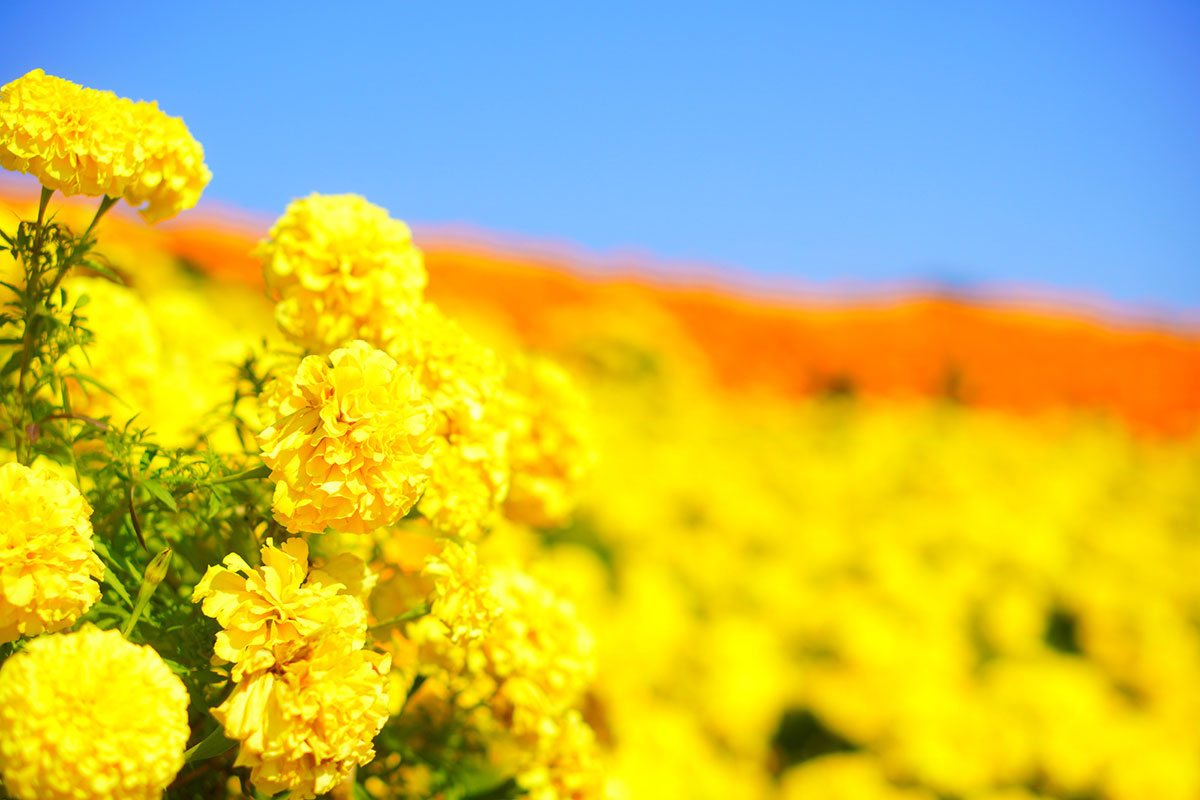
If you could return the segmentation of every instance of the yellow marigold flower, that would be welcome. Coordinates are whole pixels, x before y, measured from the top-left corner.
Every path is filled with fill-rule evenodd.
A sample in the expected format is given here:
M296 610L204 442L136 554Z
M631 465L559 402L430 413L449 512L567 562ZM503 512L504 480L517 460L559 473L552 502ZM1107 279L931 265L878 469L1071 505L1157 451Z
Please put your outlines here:
M218 657L235 664L231 674L235 681L288 662L309 649L314 642L334 639L344 642L348 650L361 648L365 640L366 612L362 602L347 592L347 587L326 572L315 571L309 576L308 545L296 537L277 547L269 540L261 550L263 566L255 570L235 553L225 557L224 566L211 566L194 589L193 602L202 602L202 612L218 621L223 629L216 636L214 652Z
M101 631L88 624L77 632L35 639L0 668L0 772L5 790L19 800L131 800L159 798L182 766L188 737L188 692L153 648L128 643L116 630Z
M452 641L453 628L435 613L406 625L406 635L416 649L415 673L426 675L452 693L462 708L477 707L488 719L476 721L481 730L496 726L518 742L520 763L527 763L530 749L541 746L558 734L562 717L580 697L594 675L594 645L590 632L576 618L574 607L516 568L504 567L488 572L488 587L497 611L478 637L462 636ZM465 558L452 569L434 569L453 592L455 578L445 573L472 571ZM454 597L470 610L481 595L476 579L472 598ZM458 617L461 611L450 602L451 612L444 616ZM461 559L462 554L451 551L451 560ZM472 622L459 623L469 628Z
M418 509L441 534L479 540L493 525L508 491L509 481L506 453L507 432L487 429L482 429L466 434L435 439L434 460L427 487L418 504Z
M258 789L271 795L290 789L293 799L302 800L331 791L357 766L369 763L374 757L373 740L387 720L386 678L390 664L388 656L364 650L349 651L318 644L311 655L270 671L259 673L237 685L230 697L212 712L230 737L242 743L235 765L251 767L251 780Z
M445 434L460 433L483 420L489 404L499 399L503 388L503 367L493 352L470 337L457 322L445 316L433 304L425 303L411 313L405 336L395 340L389 350L399 363L413 370L439 416L438 432Z
M327 356L305 357L279 401L279 419L260 434L264 461L271 469L275 483L274 508L276 519L290 531L320 533L330 528L343 533L365 533L396 521L410 510L424 489L432 462L432 412L411 372L398 366L390 356L357 340Z
M135 103L130 112L138 132L140 151L137 178L123 194L125 200L135 206L146 203L139 213L149 224L176 216L182 211L194 207L211 178L211 173L205 164L203 148L191 135L182 119L163 114L154 103Z
M459 642L480 637L486 632L499 610L497 600L490 589L488 576L478 563L475 547L470 544L460 545L447 540L440 553L430 558L423 574L433 578L435 587L430 605L430 614L443 622L448 630L451 641Z
M91 506L74 486L41 466L30 468L17 463L9 463L0 467L0 642L12 641L20 636L60 630L70 625L100 597L98 582L104 572L92 548Z
M534 763L524 768L518 778L518 783L526 790L529 800L600 800L606 796L606 783L594 732L577 710L571 710L564 715L557 734L537 753Z
M427 279L421 251L414 246L408 226L358 195L314 195L291 202L256 253L262 258L267 289L277 300L276 319L282 331L296 342L312 350L327 351L354 339L362 339L382 348L389 344L406 324L406 312L418 304Z
M507 400L510 437L508 445L510 484L504 512L511 519L538 527L554 527L566 524L575 508L579 488L594 461L586 419L586 403L565 372L550 360L532 356L515 358L509 363Z
M47 188L72 195L122 197L133 206L147 204L138 211L149 223L169 218L195 205L212 175L203 162L203 150L180 119L167 116L153 103L131 101L109 92L85 88L37 69L0 88L0 167L33 175Z
M589 630L579 622L573 604L561 598L523 571L513 568L501 568L492 571L491 589L498 599L502 611L492 624L490 633L483 641L492 672L500 679L512 677L529 679L541 689L550 704L561 709L571 704L586 687L594 675L594 641Z

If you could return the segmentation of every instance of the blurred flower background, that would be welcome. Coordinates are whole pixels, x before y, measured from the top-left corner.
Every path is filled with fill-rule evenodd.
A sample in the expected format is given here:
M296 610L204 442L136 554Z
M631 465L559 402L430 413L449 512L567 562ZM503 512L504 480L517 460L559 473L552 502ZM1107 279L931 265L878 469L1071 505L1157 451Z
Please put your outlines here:
M594 653L595 667L563 666L559 688L589 685L582 704L611 797L956 800L1194 800L1200 796L1200 175L1200 11L1191 3L804 4L410 7L345 4L312 13L285 4L164 6L36 3L9 8L10 28L45 36L11 36L0 59L6 81L36 68L184 114L215 176L197 212L150 229L120 208L104 220L103 254L138 290L103 302L101 283L91 289L98 362L121 365L111 376L168 444L220 402L221 370L270 326L259 242L290 200L313 192L355 192L411 222L429 273L425 295L494 349L530 348L559 362L576 384L536 361L508 366L539 404L525 409L529 471L509 488L507 516L532 528L499 523L478 545L481 560L519 562L573 607L590 635L559 624L548 648ZM5 176L0 227L36 216L37 183ZM363 783L372 796L426 797L420 765L403 766L404 781ZM504 601L541 608L542 597L514 579ZM429 573L444 581L474 566L454 563ZM86 224L88 210L64 203L62 217ZM426 491L421 512L432 519L445 509ZM574 796L533 783L536 797ZM556 489L581 484L579 499Z

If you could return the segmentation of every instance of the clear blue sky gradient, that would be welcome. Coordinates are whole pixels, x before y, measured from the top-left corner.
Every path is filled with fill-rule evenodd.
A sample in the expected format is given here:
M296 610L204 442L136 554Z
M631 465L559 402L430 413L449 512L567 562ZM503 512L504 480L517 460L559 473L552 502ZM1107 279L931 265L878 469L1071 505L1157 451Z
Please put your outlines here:
M1031 283L1169 311L1200 309L1200 2L834 2L649 4L623 1L591 4L549 3L8 3L0 79L7 80L36 67L89 86L149 100L185 120L204 146L214 177L205 198L276 215L291 198L312 192L358 192L409 222L467 223L486 230L576 244L597 253L648 253L660 259L701 262L808 282L942 280L959 288Z

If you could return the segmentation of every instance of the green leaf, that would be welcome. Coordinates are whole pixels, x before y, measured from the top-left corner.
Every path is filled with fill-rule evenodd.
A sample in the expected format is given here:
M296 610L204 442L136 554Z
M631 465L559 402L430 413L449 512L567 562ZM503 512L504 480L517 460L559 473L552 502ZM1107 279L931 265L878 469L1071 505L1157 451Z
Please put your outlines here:
M15 350L8 360L0 370L0 376L6 376L17 370L20 367L22 351L20 350Z
M157 481L150 479L144 479L141 483L153 496L173 511L178 511L178 507L174 498L164 485Z
M126 285L124 281L118 273L108 266L96 260L92 259L84 263L88 269L97 273L114 283L121 285Z
M229 738L225 735L222 727L219 725L200 742L185 752L185 763L191 763L222 755L237 745L237 741Z

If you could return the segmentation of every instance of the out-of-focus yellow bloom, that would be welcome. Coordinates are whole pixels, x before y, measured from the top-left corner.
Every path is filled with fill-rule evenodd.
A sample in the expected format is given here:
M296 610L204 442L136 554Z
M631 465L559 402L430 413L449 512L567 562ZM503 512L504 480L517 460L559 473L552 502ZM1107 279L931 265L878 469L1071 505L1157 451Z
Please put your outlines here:
M398 366L392 358L362 341L355 341L327 356L305 357L295 375L267 391L279 398L278 419L260 434L264 462L271 468L276 487L273 504L276 518L292 532L320 533L330 528L344 533L365 533L398 520L415 504L425 486L431 464L432 412L411 372Z
M576 700L594 675L594 641L590 631L579 622L573 604L555 594L522 570L500 566L492 572L491 590L499 600L501 612L493 622L490 633L482 642L493 672L501 680L509 678L526 679L532 682L551 708L564 709Z
M100 597L98 581L104 568L92 549L91 506L74 486L41 466L30 468L14 462L0 466L0 642L12 641L20 636L59 630L70 625Z
M861 800L867 798L874 800L935 800L935 794L919 788L900 788L893 784L873 758L865 754L840 754L825 756L802 764L788 771L782 781L781 800Z
M183 765L188 736L188 694L183 685L152 647L131 645L116 630L101 631L89 625L76 632L35 639L0 668L0 771L6 792L21 800L133 800L158 798Z
M414 246L408 226L358 195L314 195L292 201L257 251L262 259L267 289L277 300L275 317L283 333L308 349L325 352L359 338L384 349L403 331L408 313L418 304L427 279L420 250Z
M509 473L505 457L507 436L505 431L480 425L470 433L435 439L433 465L426 489L418 504L418 509L441 534L479 540L497 522L501 505L508 493Z
M489 404L500 398L504 374L502 365L493 352L469 336L458 323L443 314L433 304L425 303L413 311L405 335L394 342L389 350L399 363L413 370L439 417L438 431L444 434L460 433L483 420Z
M441 534L478 540L493 525L508 491L507 422L501 400L503 369L493 352L468 336L457 323L443 315L429 303L414 311L409 334L396 340L391 350L400 364L412 368L434 408L439 436L433 470L418 509Z
M606 796L606 783L594 732L577 711L570 711L565 715L557 733L539 752L534 765L524 770L518 777L518 783L525 789L530 800L599 800Z
M508 378L508 410L510 486L504 512L512 519L539 527L555 527L567 523L576 505L581 485L594 460L586 418L584 399L565 372L551 361L533 356L522 356L510 360Z
M429 559L424 574L433 578L435 587L430 605L430 614L445 624L451 641L458 643L483 636L499 611L497 599L492 593L488 584L488 577L479 565L474 546L468 543L461 545L447 540L439 553Z
M344 641L349 649L361 648L365 640L366 613L362 603L328 572L315 571L309 576L308 545L301 539L293 537L277 548L270 540L261 550L263 567L251 569L238 554L227 555L222 566L211 566L194 589L193 601L202 603L202 612L220 622L222 630L217 634L214 649L216 656L235 664L231 675L235 681L286 663L307 651L315 641L333 638Z
M153 408L161 363L160 341L145 302L134 290L103 278L73 277L62 282L69 304L77 304L85 294L89 302L76 312L86 319L85 326L94 334L84 353L77 349L68 354L74 368L105 388L69 381L73 410L93 417L110 416L118 426L136 415L144 414Z
M122 197L133 206L147 205L138 212L150 223L169 218L195 205L212 175L203 162L203 150L180 119L167 116L154 103L134 102L109 92L86 88L36 69L0 88L0 167L33 175L47 188L71 195Z
M390 663L387 655L361 650L346 651L327 642L315 645L311 655L257 674L237 684L232 694L213 713L230 737L242 742L235 765L251 767L251 782L270 795L289 789L296 800L304 800L328 792L340 784L356 766L368 763L374 757L373 740L388 718L386 679Z

